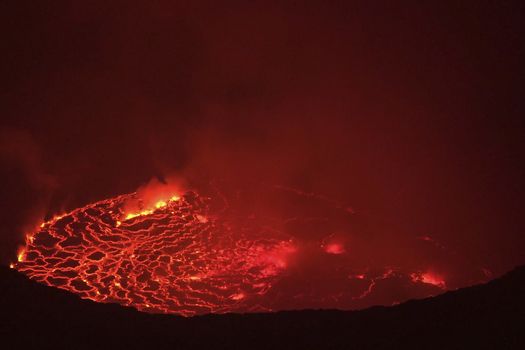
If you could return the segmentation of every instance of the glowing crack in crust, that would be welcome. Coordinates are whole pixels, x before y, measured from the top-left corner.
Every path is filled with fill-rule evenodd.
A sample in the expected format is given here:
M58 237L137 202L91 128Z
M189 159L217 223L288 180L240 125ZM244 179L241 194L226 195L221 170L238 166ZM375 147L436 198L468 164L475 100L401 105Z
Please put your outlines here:
M133 198L134 194L124 195L92 204L55 218L41 225L38 231L26 237L26 246L18 252L18 262L13 267L34 279L46 284L71 291L85 298L100 302L115 302L149 312L175 313L187 316L198 314L243 311L265 311L270 309L261 304L261 298L280 277L286 268L287 257L295 251L292 241L266 232L258 236L251 233L249 237L240 230L233 229L225 222L219 222L209 215L206 200L191 191L182 196L173 196L167 200L159 201L154 206L136 213L124 213L122 209L124 202Z

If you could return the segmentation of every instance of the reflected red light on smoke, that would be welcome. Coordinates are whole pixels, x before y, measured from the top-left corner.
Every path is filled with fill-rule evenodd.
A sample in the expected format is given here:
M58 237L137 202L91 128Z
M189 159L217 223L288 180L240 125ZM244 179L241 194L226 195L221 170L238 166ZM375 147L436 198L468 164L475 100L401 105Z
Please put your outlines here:
M324 249L326 253L330 254L334 254L336 255L345 253L345 249L343 245L338 243L331 243L326 245L325 245Z

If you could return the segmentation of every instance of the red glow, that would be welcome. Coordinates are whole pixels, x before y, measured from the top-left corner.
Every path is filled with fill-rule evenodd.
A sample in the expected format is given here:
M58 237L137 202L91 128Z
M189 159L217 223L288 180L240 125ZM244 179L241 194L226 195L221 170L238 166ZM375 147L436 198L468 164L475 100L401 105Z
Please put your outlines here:
M76 1L72 6L6 6L3 12L16 16L4 22L3 58L7 60L0 140L3 206L1 211L0 260L34 280L100 302L115 302L147 311L189 315L217 312L323 308L356 309L405 301L486 281L525 261L525 219L522 142L524 138L520 46L522 13L498 4L448 7L444 1L422 6L389 6L387 15L380 14L382 6L357 6L352 0L295 6L288 3L242 2L242 6L205 6L193 1L140 1L114 2L102 12L96 2ZM155 178L140 188L136 187L150 177Z
M324 249L326 253L330 254L334 254L337 255L345 253L345 249L343 245L338 243L331 243L326 245L325 245Z
M422 274L415 273L411 275L413 281L416 282L420 282L433 285L438 287L442 289L446 289L446 284L444 279L439 275L436 274L432 272L426 272L424 273L420 273Z

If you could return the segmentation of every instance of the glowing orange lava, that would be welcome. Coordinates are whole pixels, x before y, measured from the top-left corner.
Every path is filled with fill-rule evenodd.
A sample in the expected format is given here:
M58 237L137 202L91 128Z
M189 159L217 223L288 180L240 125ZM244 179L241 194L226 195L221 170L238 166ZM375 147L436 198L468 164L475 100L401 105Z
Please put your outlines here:
M347 206L318 195L288 188L279 188L261 205L261 195L245 198L236 191L227 192L230 196L214 188L208 197L189 191L177 196L156 183L153 191L142 191L97 202L53 218L25 236L25 244L17 253L17 261L9 266L42 283L70 291L84 298L100 302L114 302L152 313L174 313L186 316L211 313L268 311L307 308L330 308L355 309L379 304L390 305L401 300L434 295L447 288L443 276L421 267L413 270L381 262L375 263L363 251L373 253L374 247L353 238L349 232L356 213L347 211ZM275 203L292 203L282 212L264 212ZM257 205L251 208L255 197Z
M158 201L154 206L134 213L122 212L123 204L134 195L126 195L92 204L44 223L39 230L26 239L26 245L19 253L16 268L32 278L49 285L69 290L85 298L101 302L116 302L146 311L190 315L214 312L247 311L268 310L260 299L272 286L286 268L288 258L295 250L292 242L282 237L265 235L261 237L252 234L248 236L225 222L219 222L209 215L206 200L189 191L182 197L174 196L167 200Z
M432 272L427 272L423 273L415 273L411 274L411 277L414 282L420 282L433 285L438 287L442 289L446 289L446 284L443 278L440 276Z

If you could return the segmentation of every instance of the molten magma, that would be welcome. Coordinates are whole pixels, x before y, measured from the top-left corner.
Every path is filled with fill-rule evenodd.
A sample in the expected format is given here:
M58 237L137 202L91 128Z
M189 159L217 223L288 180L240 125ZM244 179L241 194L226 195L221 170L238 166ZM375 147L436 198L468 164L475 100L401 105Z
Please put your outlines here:
M356 215L345 207L323 197L287 188L276 187L273 191L262 191L267 197L251 194L248 201L236 191L222 192L206 197L191 191L176 196L159 187L155 193L144 191L104 200L53 218L26 236L26 244L18 252L18 261L12 267L45 284L68 290L88 299L100 302L115 302L153 313L174 313L187 316L210 313L268 311L290 309L315 308L356 309L378 304L388 305L412 298L434 295L446 288L444 278L424 265L411 267L396 265L395 261L372 261L366 252L374 252L377 246L367 246L367 241L351 234Z
M134 194L125 195L92 204L44 223L36 233L27 236L26 245L19 253L16 269L43 283L72 291L82 297L101 302L115 302L145 311L192 315L213 312L248 311L263 311L270 308L264 306L263 297L281 275L295 249L291 240L266 232L260 235L250 232L249 238L242 230L235 229L227 222L221 222L210 216L206 199L188 191L183 197L176 196L157 202L153 208L143 208L140 212L128 213L123 211L124 204L134 198Z
M434 285L441 288L446 288L446 284L443 278L440 276L432 272L428 272L424 273L415 273L411 274L412 280L415 282L420 282L428 284Z

